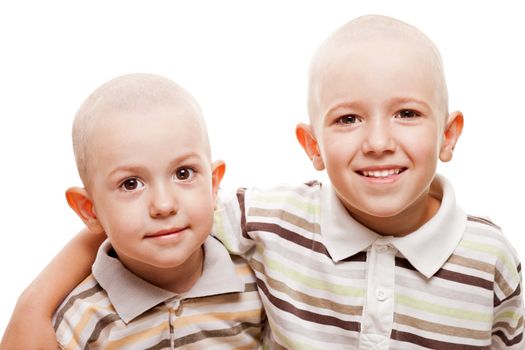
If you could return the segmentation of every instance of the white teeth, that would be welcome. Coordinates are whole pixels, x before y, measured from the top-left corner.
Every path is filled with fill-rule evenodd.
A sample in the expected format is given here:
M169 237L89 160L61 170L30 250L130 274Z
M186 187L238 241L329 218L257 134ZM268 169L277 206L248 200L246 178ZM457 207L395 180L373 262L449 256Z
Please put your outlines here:
M364 171L362 172L364 176L369 177L384 178L395 174L399 174L402 170L398 168L396 169L380 170L368 171Z

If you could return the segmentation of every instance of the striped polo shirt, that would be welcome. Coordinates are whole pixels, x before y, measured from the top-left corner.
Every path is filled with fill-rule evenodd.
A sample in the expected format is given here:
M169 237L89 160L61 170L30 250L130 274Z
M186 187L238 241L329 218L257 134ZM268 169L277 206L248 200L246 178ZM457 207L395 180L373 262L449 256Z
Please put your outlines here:
M55 313L53 320L58 340L62 349L202 349L258 349L265 318L252 271L241 258L230 257L226 250L216 239L209 237L203 245L205 257L202 276L187 293L178 294L156 287L127 270L115 256L111 246L107 240L100 248L90 276L72 291Z
M444 177L436 176L429 192L441 202L440 209L433 218L416 231L403 237L382 236L368 229L352 218L338 199L333 188L316 182L293 187L285 186L268 189L242 189L234 196L222 199L221 207L216 216L214 230L230 252L244 256L255 272L258 288L266 311L271 332L265 334L264 349L395 349L399 350L422 349L464 350L473 349L525 349L521 276L521 267L517 255L498 227L488 220L468 215L456 205L452 187Z

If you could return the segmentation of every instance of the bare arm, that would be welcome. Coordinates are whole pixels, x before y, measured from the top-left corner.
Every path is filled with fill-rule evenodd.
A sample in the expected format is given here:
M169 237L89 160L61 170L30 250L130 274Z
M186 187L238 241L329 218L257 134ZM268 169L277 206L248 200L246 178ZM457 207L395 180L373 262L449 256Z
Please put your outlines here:
M102 234L96 234L84 229L73 238L29 285L19 298L4 334L0 346L0 350L10 350L23 349L30 350L57 349L57 343L51 321L51 317L64 298L90 273L99 246L105 240L106 236Z

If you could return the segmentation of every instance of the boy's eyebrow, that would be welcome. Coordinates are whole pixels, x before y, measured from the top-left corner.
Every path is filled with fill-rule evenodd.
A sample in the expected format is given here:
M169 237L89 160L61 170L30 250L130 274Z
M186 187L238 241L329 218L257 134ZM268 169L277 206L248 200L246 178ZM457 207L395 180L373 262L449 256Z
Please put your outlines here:
M128 164L120 165L109 172L108 177L111 177L120 172L127 172L136 173L142 171L147 167L142 165ZM196 152L190 152L179 156L175 158L169 162L169 167L172 167L177 164L185 162L189 160L199 160L203 157Z
M387 101L388 106L389 105L401 104L408 103L413 103L421 105L426 109L431 110L430 106L425 100L412 97L394 97ZM324 115L325 117L333 113L339 109L345 109L360 108L361 104L358 102L343 102L336 105L329 109Z
M389 99L389 104L396 104L413 103L422 105L425 109L431 110L431 108L429 104L424 100L412 97L395 97L390 100Z
M331 114L332 114L339 109L344 109L359 108L360 104L361 103L355 102L343 102L339 103L329 109L328 109L326 113L324 113L323 117L325 117Z

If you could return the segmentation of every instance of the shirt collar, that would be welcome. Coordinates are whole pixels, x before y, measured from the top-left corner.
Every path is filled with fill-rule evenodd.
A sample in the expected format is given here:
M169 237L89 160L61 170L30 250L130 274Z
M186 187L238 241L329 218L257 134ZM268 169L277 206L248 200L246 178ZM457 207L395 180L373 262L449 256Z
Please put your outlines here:
M206 241L204 245L205 259L204 258L203 274L191 289L183 295L184 297L191 298L229 293L234 292L241 292L245 290L245 284L242 278L237 274L235 266L229 254L224 246L215 238L210 236Z
M160 288L140 278L130 271L116 258L109 255L112 247L109 241L105 241L99 249L96 260L92 268L93 275L101 286L107 293L111 303L119 316L126 324L138 316L159 304L177 296L176 293ZM200 278L190 290L179 296L183 299L234 292L240 292L244 290L244 281L235 273L235 267L225 248L214 238L210 236L204 243L204 256L203 272Z
M417 230L408 235L401 237L386 237L378 234L359 223L348 213L331 186L323 186L321 197L321 230L324 243L333 260L337 262L354 255L359 252L364 251L378 239L383 239L388 241L420 272L428 278L437 272L450 256L458 244L464 232L467 218L465 212L457 206L453 189L449 182L443 176L437 175L431 185L430 194L441 201L440 208L434 217Z

